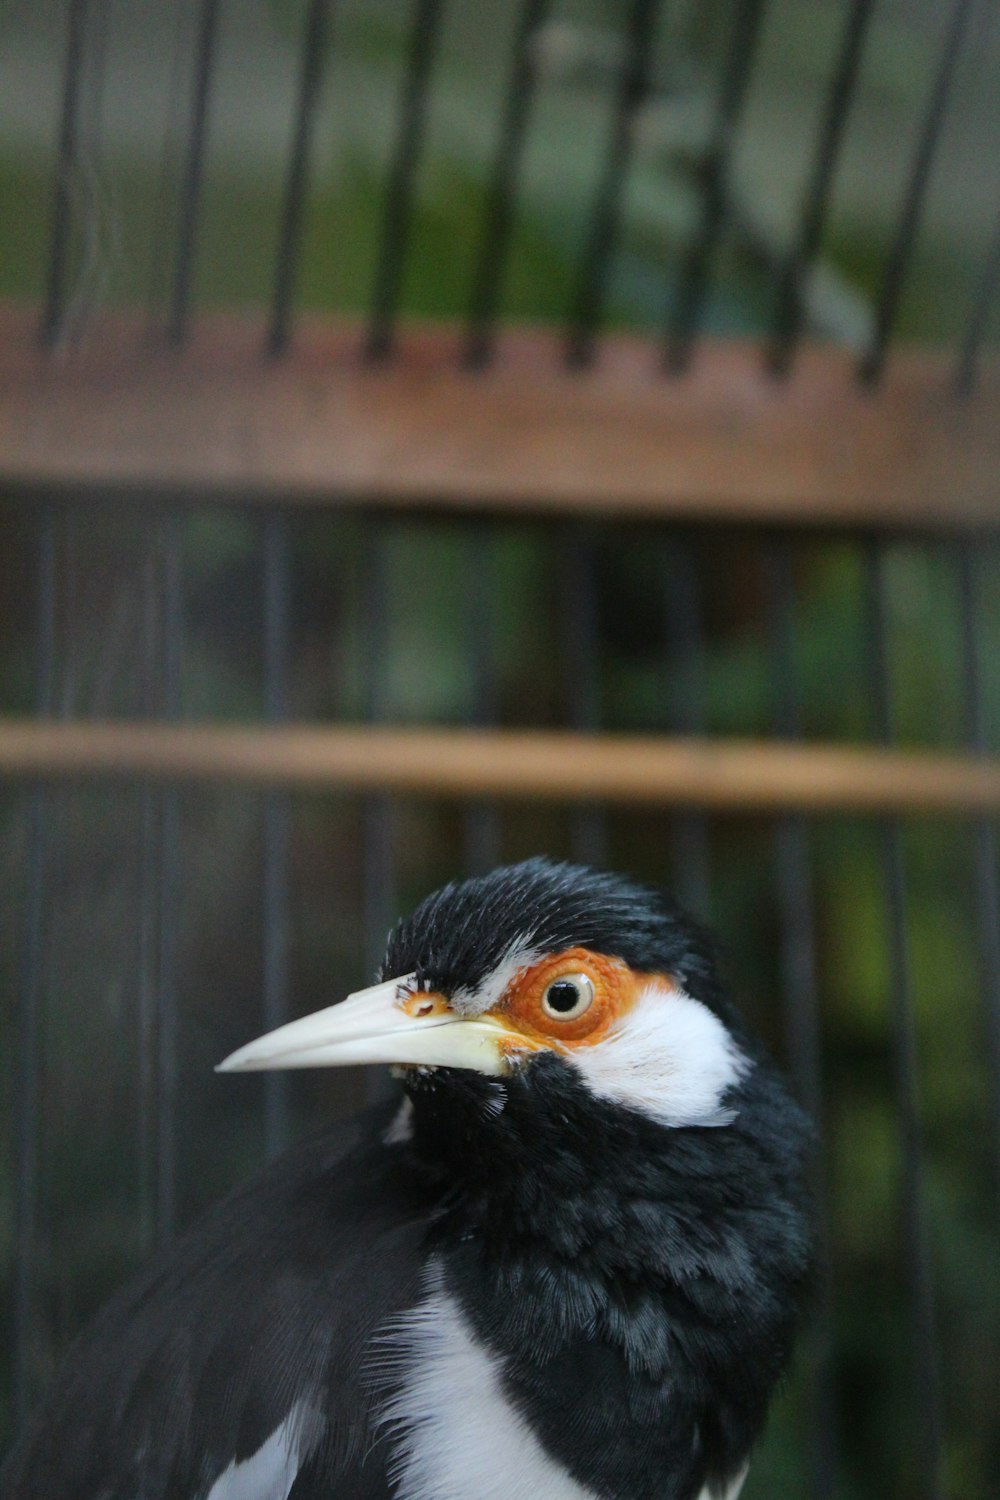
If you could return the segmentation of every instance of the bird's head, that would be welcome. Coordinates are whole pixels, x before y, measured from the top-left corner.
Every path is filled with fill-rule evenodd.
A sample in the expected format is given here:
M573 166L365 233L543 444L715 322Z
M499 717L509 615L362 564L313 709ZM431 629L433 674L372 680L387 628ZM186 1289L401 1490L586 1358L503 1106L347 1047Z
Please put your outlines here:
M440 889L391 932L378 983L335 1005L280 1028L236 1051L219 1066L226 1071L384 1063L401 1065L416 1090L455 1075L437 1070L463 1070L493 1081L493 1096L503 1102L506 1087L524 1077L560 1074L594 1096L625 1106L667 1126L716 1127L733 1119L732 1095L752 1067L746 1036L720 988L709 940L667 897L624 878L538 858Z

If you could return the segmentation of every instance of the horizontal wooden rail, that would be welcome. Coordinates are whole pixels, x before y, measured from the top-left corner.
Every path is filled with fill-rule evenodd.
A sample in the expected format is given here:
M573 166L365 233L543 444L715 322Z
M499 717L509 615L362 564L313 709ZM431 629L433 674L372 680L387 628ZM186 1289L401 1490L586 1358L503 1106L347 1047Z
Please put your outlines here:
M0 720L0 777L30 779L103 777L416 793L449 797L485 797L697 806L727 811L979 812L1000 810L1000 761L960 755L780 742L584 735L556 732L328 726L238 727L95 722L53 723Z
M287 357L265 358L262 322L232 315L205 315L188 346L176 351L151 342L137 318L106 315L83 348L53 355L39 348L34 311L0 304L0 493L177 496L245 503L259 501L501 509L526 512L929 528L997 527L1000 522L1000 371L988 370L975 397L962 401L953 396L951 361L928 354L899 353L877 392L859 387L851 357L830 349L805 349L787 381L767 376L758 346L706 341L689 375L667 378L653 342L623 335L603 339L593 368L568 372L562 342L554 333L520 329L503 334L496 360L482 372L463 368L459 334L442 328L404 328L392 358L378 365L364 360L359 330L329 322L305 324Z

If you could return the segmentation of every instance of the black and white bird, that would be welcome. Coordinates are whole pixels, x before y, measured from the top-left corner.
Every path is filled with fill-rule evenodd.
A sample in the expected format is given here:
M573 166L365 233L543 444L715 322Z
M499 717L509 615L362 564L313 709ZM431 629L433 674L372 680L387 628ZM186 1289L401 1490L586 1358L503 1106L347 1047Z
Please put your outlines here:
M667 897L617 876L536 859L438 890L392 932L378 984L244 1047L220 1065L226 1070L388 1063L399 1067L403 1098L298 1146L216 1207L109 1304L73 1348L48 1398L1 1471L2 1500L661 1500L735 1500L788 1354L810 1262L807 1122L724 992L708 938Z

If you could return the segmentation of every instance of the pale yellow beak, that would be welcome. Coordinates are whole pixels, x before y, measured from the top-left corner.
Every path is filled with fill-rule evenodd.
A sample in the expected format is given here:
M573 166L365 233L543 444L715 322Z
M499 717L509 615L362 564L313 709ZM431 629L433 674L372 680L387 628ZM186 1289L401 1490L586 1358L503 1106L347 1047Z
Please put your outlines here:
M437 1004L428 1014L420 1014L408 985L414 976L389 980L348 996L344 1001L287 1024L236 1050L216 1067L219 1072L309 1068L370 1063L403 1064L464 1068L495 1076L508 1072L508 1052L525 1040L490 1016L461 1017Z

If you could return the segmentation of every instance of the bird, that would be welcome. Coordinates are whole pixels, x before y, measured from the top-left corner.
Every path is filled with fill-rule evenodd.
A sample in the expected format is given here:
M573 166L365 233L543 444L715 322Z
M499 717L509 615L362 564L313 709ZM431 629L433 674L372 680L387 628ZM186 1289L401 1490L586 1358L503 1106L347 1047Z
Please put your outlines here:
M625 876L538 857L441 887L395 925L374 985L243 1046L219 1065L223 1072L387 1062L401 1081L397 1095L298 1144L216 1205L109 1302L77 1342L0 1474L2 1500L736 1500L807 1304L815 1253L810 1189L814 1129L731 998L713 938L666 893Z

